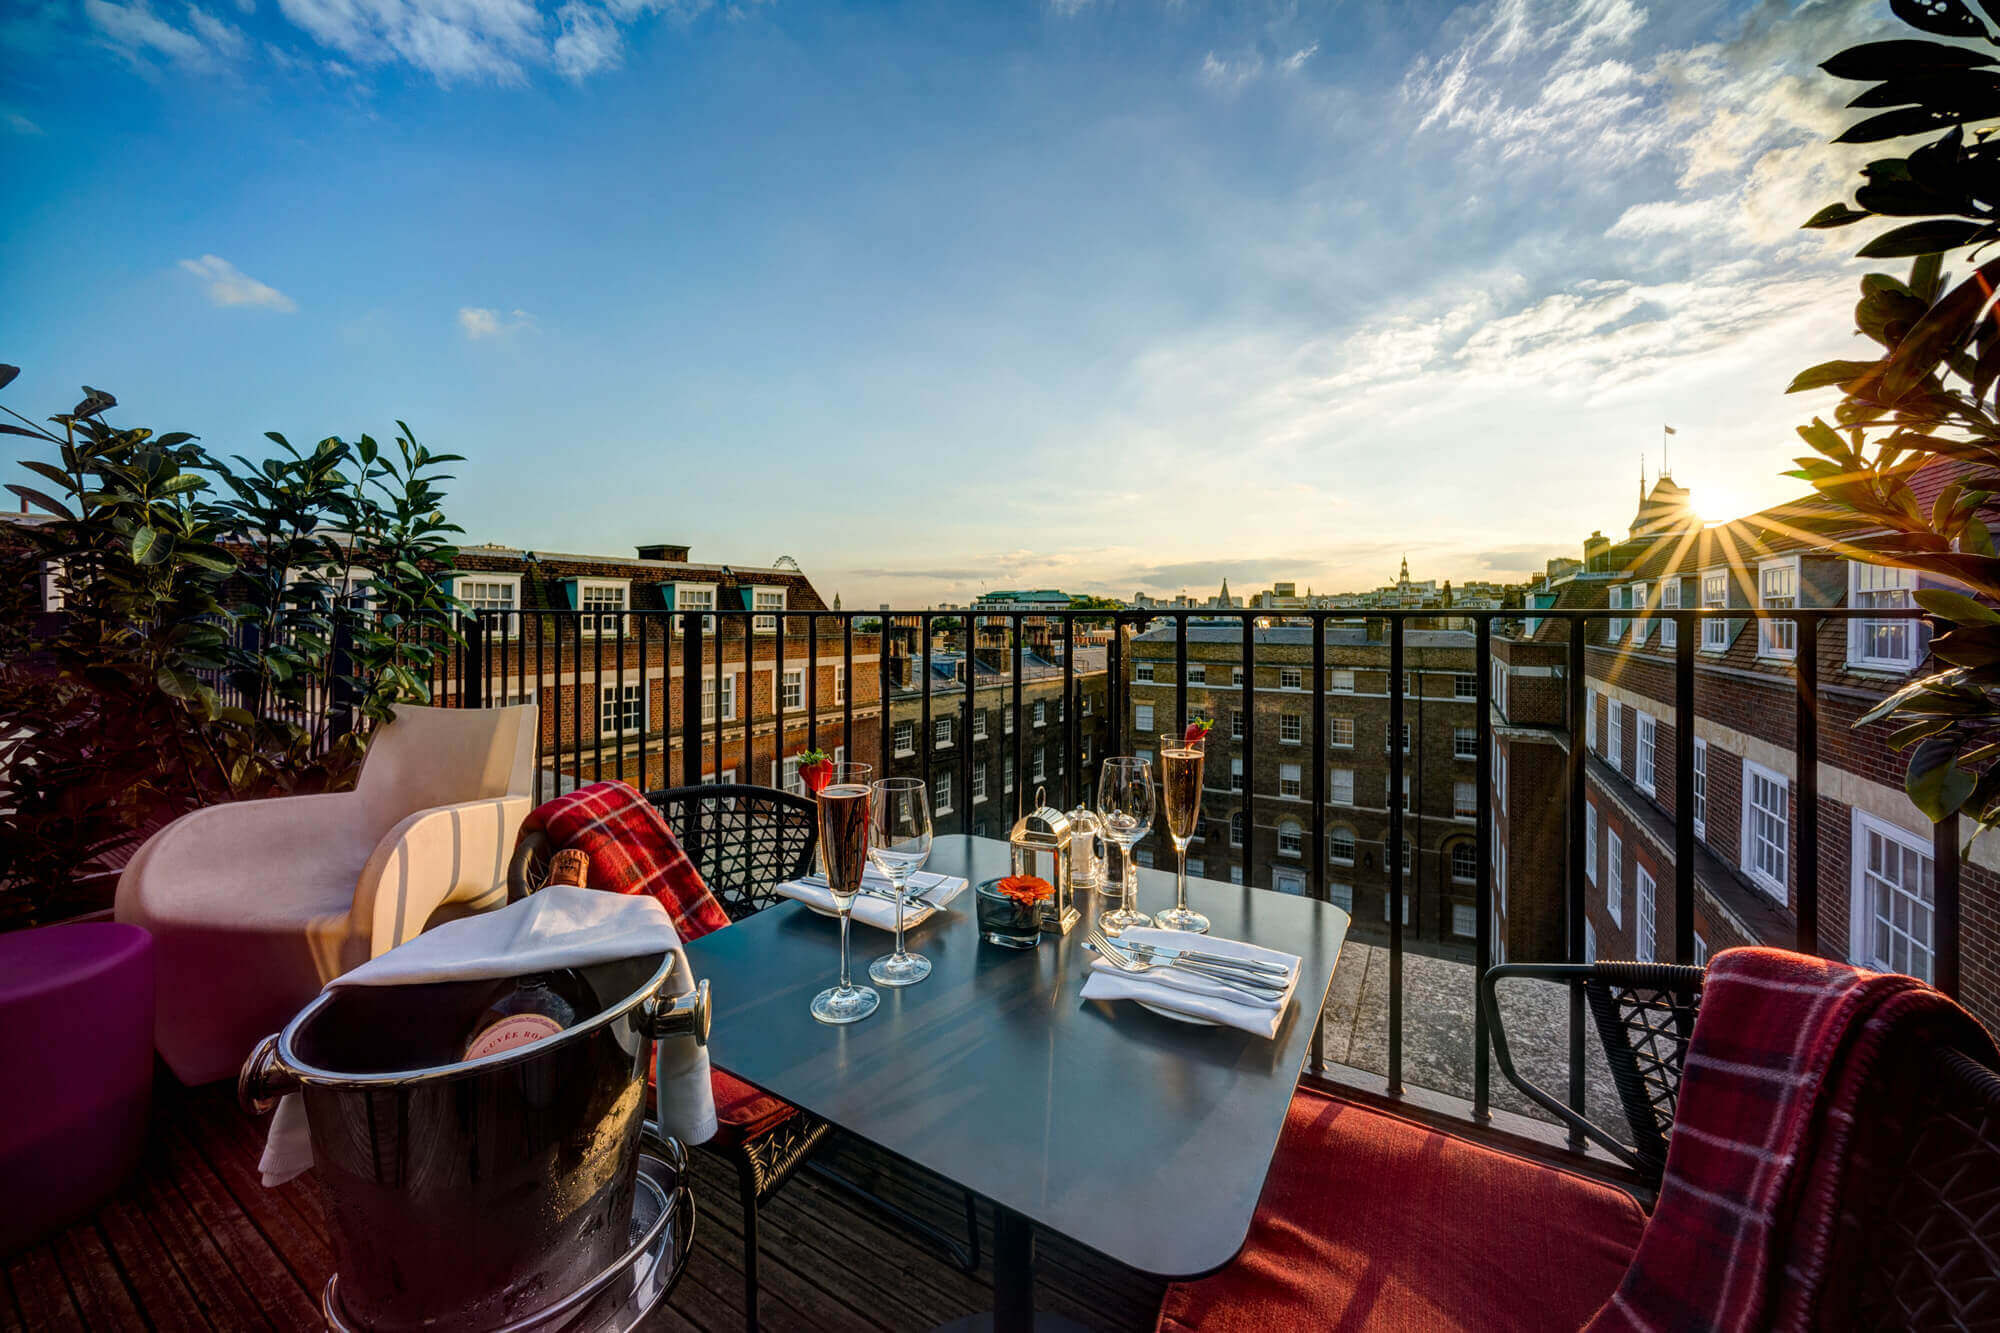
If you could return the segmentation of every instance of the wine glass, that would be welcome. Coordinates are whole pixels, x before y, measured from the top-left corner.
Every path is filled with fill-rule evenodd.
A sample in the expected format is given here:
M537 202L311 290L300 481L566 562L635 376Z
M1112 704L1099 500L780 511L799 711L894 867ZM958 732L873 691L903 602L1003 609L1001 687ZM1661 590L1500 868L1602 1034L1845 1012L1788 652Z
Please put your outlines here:
M1116 756L1104 760L1097 798L1097 812L1106 837L1120 846L1123 879L1119 907L1103 915L1099 922L1109 935L1121 935L1126 929L1153 925L1152 918L1136 909L1136 867L1133 857L1134 846L1150 829L1155 818L1156 796L1149 761L1131 756Z
M931 850L933 834L926 784L915 778L890 778L873 783L869 859L894 885L896 906L895 952L877 959L868 968L870 978L883 986L898 987L917 983L930 975L932 965L926 957L904 951L904 904L909 879L926 860Z
M819 843L823 852L828 886L840 922L840 963L839 984L816 995L810 1006L813 1017L826 1024L846 1024L862 1019L876 1010L880 996L872 987L851 985L849 969L849 936L853 899L860 890L868 859L871 766L855 764L836 764L831 780L815 794L819 819Z
M1186 888L1187 848L1201 822L1205 734L1191 728L1189 735L1162 734L1159 739L1159 754L1168 830L1178 857L1176 906L1157 915L1156 924L1165 929L1204 933L1210 929L1209 919L1187 907Z

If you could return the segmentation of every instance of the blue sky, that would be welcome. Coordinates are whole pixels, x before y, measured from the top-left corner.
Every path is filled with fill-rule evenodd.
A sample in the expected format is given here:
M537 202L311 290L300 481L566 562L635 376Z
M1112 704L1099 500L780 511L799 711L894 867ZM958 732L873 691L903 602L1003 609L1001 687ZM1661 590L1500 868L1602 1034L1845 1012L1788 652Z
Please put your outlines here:
M194 431L225 452L255 450L266 428L307 440L412 425L428 444L466 454L451 506L473 540L618 553L641 541L686 541L698 558L754 564L788 553L849 606L924 604L1027 583L1126 595L1293 579L1322 591L1374 586L1406 551L1418 577L1515 577L1631 516L1642 451L1657 469L1662 423L1676 425L1674 472L1715 518L1782 499L1794 425L1813 408L1780 392L1794 370L1849 349L1857 233L1800 233L1796 223L1844 190L1858 154L1828 147L1848 92L1810 66L1893 25L1883 4L1498 0L1492 3L860 5L622 0L13 0L0 15L0 145L10 182L0 358L24 367L6 402L35 416L66 407L82 382L116 392L126 421Z

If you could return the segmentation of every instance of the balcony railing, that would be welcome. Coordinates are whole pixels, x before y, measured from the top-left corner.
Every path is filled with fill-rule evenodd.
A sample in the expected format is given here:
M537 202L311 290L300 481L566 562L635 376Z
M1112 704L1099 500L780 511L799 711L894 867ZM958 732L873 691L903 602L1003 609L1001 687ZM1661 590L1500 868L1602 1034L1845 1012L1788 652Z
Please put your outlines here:
M1494 962L1494 671L1496 630L1562 624L1567 634L1534 648L1553 657L1564 706L1549 734L1566 750L1559 800L1509 812L1513 821L1560 819L1562 957L1514 961L1584 961L1586 912L1584 717L1588 653L1626 650L1588 640L1591 625L1614 620L1671 624L1673 747L1674 839L1672 948L1659 961L1695 962L1696 832L1693 821L1696 681L1709 621L1787 622L1801 650L1816 645L1826 626L1921 619L1916 609L1650 609L1643 618L1602 609L1295 611L1148 610L1000 613L784 611L778 632L751 629L752 611L628 611L603 633L581 611L485 611L467 622L466 641L441 690L442 702L468 707L534 697L545 707L538 742L539 797L596 777L621 776L641 786L699 785L738 765L740 781L768 780L790 752L836 746L889 772L952 778L954 796L939 832L971 832L996 795L1009 820L1046 784L1051 802L1068 808L1094 799L1083 757L1132 752L1150 739L1131 734L1137 691L1154 701L1153 731L1186 726L1193 690L1222 717L1240 701L1242 734L1217 726L1247 776L1238 789L1211 778L1208 798L1241 809L1248 835L1239 846L1204 846L1204 873L1217 879L1224 864L1256 881L1256 811L1279 806L1309 827L1309 852L1283 862L1305 874L1305 892L1324 900L1329 891L1329 759L1358 749L1329 743L1329 701L1353 699L1351 671L1386 672L1386 737L1398 737L1416 709L1470 704L1475 745L1469 758L1454 733L1449 753L1474 767L1470 833L1476 844L1471 967L1447 982L1471 1043L1469 1088L1406 1087L1410 948L1402 845L1407 825L1441 817L1425 804L1421 777L1409 801L1385 800L1386 927L1369 953L1358 913L1355 960L1386 993L1386 1044L1374 1074L1386 1096L1484 1127L1495 1110L1486 1019L1474 997L1474 979ZM1791 680L1797 808L1791 883L1800 951L1820 952L1820 667L1815 651L1799 651L1779 668ZM1258 698L1311 699L1310 725L1284 755L1312 765L1308 801L1258 788ZM1955 817L1934 831L1934 983L1956 995L1960 976L1959 841ZM1469 655L1449 694L1406 695L1407 635L1446 622L1465 633ZM1583 993L1573 988L1554 1060L1566 1067L1568 1103L1586 1108L1587 1036ZM1214 681L1189 684L1190 628L1235 627L1236 661L1219 661L1207 639L1200 664ZM1059 748L1041 784L1029 772L1034 698L1061 701L1043 731ZM940 681L933 673L937 621L960 624L968 670ZM1094 666L1078 669L1084 637L1108 627L1101 707L1081 707ZM720 665L744 672L732 717L704 704L705 681ZM1016 781L975 801L974 769L998 747ZM1049 625L1054 667L1025 669L1024 620ZM1002 662L971 666L974 628L1009 630ZM1422 756L1385 742L1386 793L1397 793ZM1170 647L1153 640L1154 680L1134 679L1135 633L1169 629ZM1305 632L1298 661L1284 662L1254 631L1278 626ZM607 693L623 711L631 681L639 682L638 728L601 726ZM1360 660L1349 637L1340 662L1329 659L1329 628L1349 629L1373 625ZM1342 1076L1324 1048L1331 1021L1320 1025L1309 1077ZM780 709L789 668L803 668L802 707ZM940 750L933 721L956 712L958 744ZM839 665L843 691L836 701L821 686L822 666ZM891 743L898 718L913 723L914 754ZM975 731L975 714L998 706L1006 725ZM873 656L872 689L857 688L856 663ZM1448 815L1460 815L1463 794L1449 787ZM1437 982L1436 959L1424 959L1425 985ZM768 666L772 689L761 697L756 682ZM892 660L909 662L908 673L892 680ZM889 650L915 633L906 657ZM1260 665L1279 681L1259 686Z

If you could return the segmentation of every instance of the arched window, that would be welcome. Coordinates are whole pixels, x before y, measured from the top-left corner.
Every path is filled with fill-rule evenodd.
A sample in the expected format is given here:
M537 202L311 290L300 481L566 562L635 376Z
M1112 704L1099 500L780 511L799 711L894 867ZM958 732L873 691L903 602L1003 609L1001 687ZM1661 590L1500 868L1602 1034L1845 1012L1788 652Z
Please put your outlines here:
M1280 854L1292 856L1301 855L1303 842L1302 825L1296 820L1287 818L1280 821L1278 827L1278 850Z
M1230 818L1230 842L1233 847L1240 847L1244 845L1246 826L1244 811L1239 810L1231 813Z
M1450 848L1451 876L1454 882L1471 883L1476 879L1477 860L1475 844L1470 841L1462 840L1452 844Z
M1328 853L1330 861L1337 865L1350 866L1355 863L1357 847L1356 833L1350 826L1337 825L1328 832Z
M1402 869L1406 874L1411 871L1413 858L1412 840L1406 835L1402 843Z

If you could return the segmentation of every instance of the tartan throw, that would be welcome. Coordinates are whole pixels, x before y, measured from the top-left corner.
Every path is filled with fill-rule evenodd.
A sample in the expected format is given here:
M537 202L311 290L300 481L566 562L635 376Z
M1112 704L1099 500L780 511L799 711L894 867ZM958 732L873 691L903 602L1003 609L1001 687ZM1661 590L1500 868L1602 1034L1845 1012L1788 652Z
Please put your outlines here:
M1621 1285L1585 1331L1807 1329L1839 1325L1854 1278L1856 1254L1842 1198L1891 1165L1890 1126L1902 1124L1915 1093L1903 1071L1912 1054L1949 1042L1991 1064L1993 1044L1976 1022L1947 997L1914 979L1773 949L1749 948L1721 952L1709 966L1685 1066L1661 1193Z
M612 892L651 895L664 906L683 942L729 925L729 918L657 809L634 786L614 779L594 783L557 797L533 810L523 822L522 833L542 831L557 850L578 849L589 855L588 887Z

